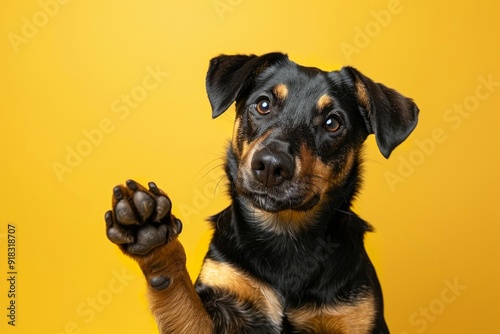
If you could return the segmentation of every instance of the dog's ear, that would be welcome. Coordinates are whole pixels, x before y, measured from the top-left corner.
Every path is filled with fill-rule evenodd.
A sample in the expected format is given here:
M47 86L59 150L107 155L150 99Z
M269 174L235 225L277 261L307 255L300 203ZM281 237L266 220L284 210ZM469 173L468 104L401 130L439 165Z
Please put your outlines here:
M393 89L387 87L382 84L374 82L352 67L347 66L341 69L340 74L349 76L350 80L353 80L358 103L361 108L364 115L369 134L375 134L377 144L384 157L388 158L393 150L407 138L413 130L417 123L419 110L415 103L409 98L407 98Z
M270 66L280 61L288 60L287 54L279 53L270 53L261 56L251 55L221 55L211 59L206 78L206 87L208 96L212 109L212 117L216 118L229 108L229 106L241 96L246 90L257 75Z

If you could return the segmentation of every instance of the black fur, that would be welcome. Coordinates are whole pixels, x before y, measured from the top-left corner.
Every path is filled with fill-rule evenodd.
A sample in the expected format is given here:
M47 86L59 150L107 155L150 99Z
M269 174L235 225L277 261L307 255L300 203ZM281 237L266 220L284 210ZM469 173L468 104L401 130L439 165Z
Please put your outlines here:
M266 317L258 311L258 306L248 302L243 303L235 298L230 291L218 290L200 283L198 283L196 288L199 296L204 303L204 308L211 317L215 334L216 333L261 334L276 334L281 333L271 325Z

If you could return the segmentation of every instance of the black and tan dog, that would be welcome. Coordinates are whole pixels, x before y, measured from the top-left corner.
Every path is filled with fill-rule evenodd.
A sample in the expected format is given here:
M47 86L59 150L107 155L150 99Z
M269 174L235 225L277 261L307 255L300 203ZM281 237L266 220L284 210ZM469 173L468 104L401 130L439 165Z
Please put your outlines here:
M261 56L222 55L211 60L206 80L207 90L214 119L236 102L236 118L233 137L227 152L226 169L232 202L228 208L211 218L214 234L199 276L194 286L187 272L185 253L177 237L183 225L171 212L171 200L152 182L146 189L132 180L113 189L113 210L106 213L107 237L138 262L147 280L151 306L161 333L252 333L389 333L383 314L382 292L375 271L364 248L363 239L370 226L351 211L351 203L359 187L362 144L369 134L374 134L380 150L385 157L411 133L417 123L418 109L414 103L394 90L374 82L350 66L328 73L315 68L299 66L280 53L272 53Z

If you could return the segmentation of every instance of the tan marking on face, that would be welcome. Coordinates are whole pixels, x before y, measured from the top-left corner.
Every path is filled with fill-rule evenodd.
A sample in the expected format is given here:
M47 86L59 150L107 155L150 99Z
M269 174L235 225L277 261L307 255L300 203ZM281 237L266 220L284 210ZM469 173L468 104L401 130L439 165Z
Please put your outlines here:
M284 84L278 84L273 90L273 91L277 98L281 101L285 100L288 95L288 89L286 85Z
M307 145L302 145L300 149L300 155L298 167L298 172L299 178L307 180L315 185L313 190L318 191L322 194L326 192L329 188L331 183L332 172L332 168L326 164L322 162L320 158L313 155L311 151L305 146Z
M242 149L240 153L240 159L241 161L241 157L247 155L249 150L250 145L246 140L242 145Z
M271 129L252 142L247 142L247 141L243 143L242 151L240 157L241 166L240 167L238 173L243 173L248 174L243 177L251 177L251 163L254 153L261 147L261 143L271 134Z
M287 315L288 319L295 328L302 333L324 333L347 334L361 334L370 333L374 325L374 319L376 314L374 298L371 295L353 304L348 304L332 307L316 307L311 305L290 311Z
M239 131L240 123L241 122L239 117L237 117L234 124L232 140L232 147L235 153L238 155L240 154L238 146Z
M345 160L342 164L340 172L334 173L333 167L326 164L318 157L314 156L310 150L303 144L300 151L301 152L298 167L298 176L307 180L307 179L314 184L315 188L322 194L326 192L331 188L341 185L354 165L356 154L354 150L350 150L346 155Z
M240 118L237 118L234 125L233 131L233 135L231 143L234 151L237 155L238 159L242 164L239 170L244 170L250 166L251 159L255 150L257 150L260 146L261 142L265 140L270 134L271 130L265 133L260 137L251 142L245 139L240 133L240 126L241 122ZM242 144L238 142L242 139Z
M283 315L283 310L280 295L268 285L263 282L251 277L235 267L227 263L217 261L210 259L206 259L201 270L199 277L200 282L214 288L223 290L229 293L242 303L250 302L256 307L262 309L262 313L268 316L271 321L277 325L281 323Z
M355 85L356 87L356 91L358 98L358 100L361 106L368 111L370 111L370 101L368 93L365 86L364 85L358 78Z
M333 104L333 100L332 97L326 94L324 94L318 99L317 104L317 109L320 111L324 109L325 109Z
M354 150L350 150L347 154L340 173L335 177L334 181L337 185L338 184L342 183L347 177L353 166L356 159L356 154Z

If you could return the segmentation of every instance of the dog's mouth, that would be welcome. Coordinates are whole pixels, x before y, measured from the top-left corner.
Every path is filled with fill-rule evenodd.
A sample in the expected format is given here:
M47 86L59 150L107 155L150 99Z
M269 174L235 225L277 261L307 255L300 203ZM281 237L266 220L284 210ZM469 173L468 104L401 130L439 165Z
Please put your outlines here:
M289 185L285 185L281 187L268 188L264 188L258 185L249 186L248 184L238 189L239 194L247 199L255 208L268 212L273 213L290 210L295 211L308 211L312 209L320 202L321 196L320 194L300 186Z

